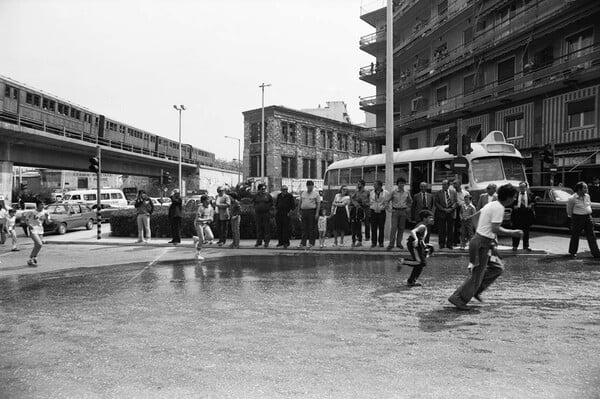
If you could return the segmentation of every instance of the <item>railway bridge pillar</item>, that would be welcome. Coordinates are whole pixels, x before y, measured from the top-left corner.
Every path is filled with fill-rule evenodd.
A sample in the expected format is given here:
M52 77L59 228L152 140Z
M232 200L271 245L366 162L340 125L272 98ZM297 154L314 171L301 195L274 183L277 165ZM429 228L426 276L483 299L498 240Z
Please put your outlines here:
M13 170L13 162L0 160L0 202L4 201L5 206L7 209L10 208L12 201Z

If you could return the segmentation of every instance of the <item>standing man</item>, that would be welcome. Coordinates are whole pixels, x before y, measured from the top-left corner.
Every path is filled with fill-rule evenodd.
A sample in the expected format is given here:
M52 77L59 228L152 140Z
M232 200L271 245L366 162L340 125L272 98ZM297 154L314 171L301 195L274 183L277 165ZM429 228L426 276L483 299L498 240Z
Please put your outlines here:
M374 183L374 190L370 193L371 227L371 241L372 243L371 248L376 247L378 243L380 247L384 247L384 231L386 216L386 210L389 200L389 193L382 188L383 184L381 180L376 180Z
M457 201L454 228L453 244L458 246L461 242L461 219L460 215L461 209L465 204L464 197L471 194L467 190L463 189L460 183L459 179L454 180L450 189L451 191L455 191Z
M481 210L484 206L490 202L495 201L497 198L496 190L497 186L494 184L489 184L486 188L486 192L481 194L478 200L477 205L477 211Z
M278 242L277 247L282 247L287 248L290 244L290 213L295 207L295 203L293 195L288 192L288 187L284 185L281 188L281 192L277 197L275 206L276 208L276 216L275 218L278 235Z
M594 202L600 202L600 178L596 177L594 177L593 182L589 187L588 189L591 201Z
M419 185L419 193L413 196L412 215L413 220L418 224L418 220L420 212L425 209L431 211L433 214L433 198L431 193L427 192L428 186L427 182L421 182ZM430 235L429 228L424 240L425 243L429 243Z
M137 198L134 205L137 215L138 243L144 242L145 243L149 242L151 238L150 217L153 212L154 208L153 203L144 190L139 190Z
M405 188L406 181L404 177L399 177L396 182L397 186L391 193L390 198L390 202L392 210L390 240L387 249L389 251L393 249L395 242L398 249L404 249L402 243L403 235L412 205L412 198L409 192Z
M216 209L218 213L219 233L219 238L218 245L223 246L226 242L230 217L231 199L225 191L223 187L217 187L217 197L215 201Z
M171 199L171 203L169 207L168 214L171 226L171 234L172 240L168 242L174 245L178 245L181 241L181 231L182 209L182 200L178 189L174 189L170 197Z
M318 192L314 190L314 183L311 179L306 182L306 190L300 193L300 206L302 230L302 235L301 242L297 248L303 248L307 247L307 239L308 241L308 249L315 245L316 237L316 222L320 213L321 201L321 197Z
M600 257L600 251L597 244L592 217L591 199L588 193L588 188L586 182L580 181L574 186L575 192L567 201L567 214L571 222L571 237L569 245L569 252L573 258L577 257L579 237L583 229L591 252L594 258Z
M456 291L447 300L460 310L469 310L467 304L473 297L481 302L480 294L492 284L503 272L502 263L490 262L490 253L494 251L497 244L497 234L519 237L523 234L521 230L509 230L501 227L504 215L504 208L512 205L515 199L516 189L510 183L500 187L498 191L498 200L491 202L482 209L475 235L469 244L470 261L473 265L470 275Z
M369 191L365 190L365 181L361 179L357 183L357 190L352 194L351 201L357 209L362 208L364 215L365 241L370 239L370 195ZM362 226L360 230L358 237L357 235L358 242L362 243Z
M530 226L534 223L535 217L534 207L535 205L535 197L528 189L527 182L520 182L518 195L511 214L511 219L513 228L523 230L523 249L527 251L531 251L529 244L529 238ZM516 251L519 245L520 239L519 237L512 237L512 250Z
M439 243L440 249L446 248L453 249L453 234L454 222L456 215L456 210L457 204L455 192L449 190L449 180L442 180L442 189L434 194L433 198L434 202L435 214L434 218L438 226L439 238Z
M254 196L253 200L256 218L256 223L257 239L255 247L261 246L264 239L264 247L268 248L270 240L271 228L271 209L273 205L273 200L270 194L266 192L266 186L263 182L258 185L258 191Z

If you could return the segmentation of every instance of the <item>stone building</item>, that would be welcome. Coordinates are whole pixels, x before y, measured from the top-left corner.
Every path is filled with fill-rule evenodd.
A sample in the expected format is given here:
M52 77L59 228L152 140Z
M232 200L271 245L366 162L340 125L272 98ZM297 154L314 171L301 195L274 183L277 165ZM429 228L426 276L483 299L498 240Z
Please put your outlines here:
M308 178L314 181L317 188L321 188L325 171L328 165L337 160L366 155L373 153L373 144L369 141L371 129L350 123L313 114L310 110L301 111L279 106L269 106L264 108L265 117L265 176L269 191L280 190L282 184L291 185L290 190L296 192ZM243 173L245 177L259 181L261 177L261 167L260 163L261 153L261 108L243 112L244 120L244 138Z
M600 119L598 110L600 101L600 0L412 0L394 2L393 18L394 106L394 148L406 149L445 144L449 127L455 127L460 134L469 135L473 141L480 141L490 130L500 130L521 152L525 159L529 181L536 185L562 182L569 186L582 179L588 181L600 174ZM386 13L385 2L372 2L361 9L361 19L373 27L374 31L360 39L360 48L374 57L373 62L359 70L360 79L375 86L375 95L361 98L361 109L377 114L374 140L379 144L385 143L385 121ZM543 157L546 147L552 148L553 157Z

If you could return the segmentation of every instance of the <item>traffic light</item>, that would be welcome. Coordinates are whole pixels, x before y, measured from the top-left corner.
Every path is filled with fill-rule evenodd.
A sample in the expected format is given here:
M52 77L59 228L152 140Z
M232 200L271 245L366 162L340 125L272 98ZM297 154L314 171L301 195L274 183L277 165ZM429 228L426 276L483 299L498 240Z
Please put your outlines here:
M450 130L448 134L448 146L444 151L449 153L453 155L458 155L458 143L456 129L450 129Z
M90 164L88 168L89 171L91 172L98 173L100 169L100 165L99 158L97 157L91 157L89 160Z
M168 184L172 183L173 179L169 172L164 170L162 178L163 184Z
M554 153L551 146L549 144L545 146L543 154L543 162L549 164L553 164L554 162Z
M472 152L473 150L471 146L471 138L468 134L464 134L462 137L462 155L466 155Z

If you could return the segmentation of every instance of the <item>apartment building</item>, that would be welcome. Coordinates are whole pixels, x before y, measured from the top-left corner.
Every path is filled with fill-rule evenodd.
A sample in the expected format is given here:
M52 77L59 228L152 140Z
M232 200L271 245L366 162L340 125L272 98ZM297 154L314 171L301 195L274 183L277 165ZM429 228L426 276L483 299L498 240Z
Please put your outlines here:
M578 180L591 181L594 176L600 177L599 85L600 79L600 0L401 0L394 2L394 147L404 149L445 144L449 127L456 127L459 134L468 134L473 141L479 141L491 130L503 130L508 141L513 142L526 158L528 178L532 184L562 183L571 187ZM374 56L373 63L360 69L359 78L375 86L375 95L361 98L361 109L376 114L375 140L380 145L385 143L385 130L386 2L377 1L361 9L361 19L376 30L360 39L360 49ZM543 150L548 144L554 150L554 164L543 163Z
M265 178L269 191L280 190L282 183L291 186L290 190L296 192L309 179L314 181L317 188L322 187L323 177L328 165L337 160L366 155L373 153L374 147L369 140L372 129L349 123L345 105L340 106L339 102L335 102L339 115L334 111L334 107L328 110L322 108L302 110L297 110L280 106L269 106L264 108L265 134L264 144ZM243 112L244 120L244 159L243 173L245 177L260 180L261 174L261 130L261 108Z

